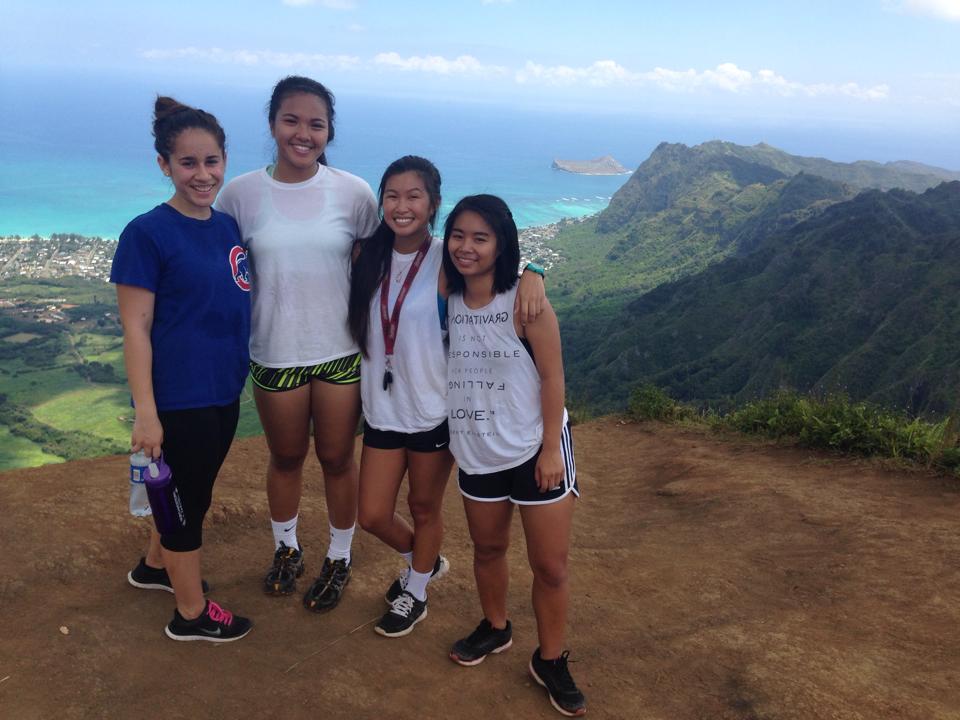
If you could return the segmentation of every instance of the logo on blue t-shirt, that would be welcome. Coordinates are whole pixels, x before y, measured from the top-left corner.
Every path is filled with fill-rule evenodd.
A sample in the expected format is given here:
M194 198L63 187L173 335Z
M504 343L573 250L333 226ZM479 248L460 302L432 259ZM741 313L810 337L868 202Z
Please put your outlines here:
M249 273L246 250L240 246L234 246L231 250L229 256L233 279L239 288L244 291L249 291L251 287Z

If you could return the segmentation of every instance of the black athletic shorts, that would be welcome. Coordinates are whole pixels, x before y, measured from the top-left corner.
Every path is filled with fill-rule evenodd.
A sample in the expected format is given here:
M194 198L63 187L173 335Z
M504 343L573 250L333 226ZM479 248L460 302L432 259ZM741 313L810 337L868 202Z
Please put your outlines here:
M440 425L431 430L414 433L404 433L393 431L378 430L372 427L364 420L363 444L371 448L388 450L399 449L404 449L416 452L436 452L449 448L449 434L448 423L446 418Z
M462 495L470 499L483 502L494 502L508 500L516 504L527 505L548 504L558 501L571 492L578 498L580 494L577 482L572 439L569 422L562 428L561 451L565 468L564 478L557 488L541 493L536 482L535 470L542 446L534 456L518 466L497 472L485 474L470 474L460 469L458 473L459 487Z

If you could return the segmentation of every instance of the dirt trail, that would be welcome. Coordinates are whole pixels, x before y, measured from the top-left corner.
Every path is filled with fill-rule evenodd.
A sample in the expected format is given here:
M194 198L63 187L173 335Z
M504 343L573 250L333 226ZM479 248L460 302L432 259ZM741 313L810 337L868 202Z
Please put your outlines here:
M575 519L570 634L574 674L588 697L589 717L668 720L860 718L960 719L960 482L739 440L723 440L698 431L600 420L574 429L582 497ZM430 616L407 638L390 641L374 634L371 625L385 609L381 593L400 568L393 553L360 531L355 542L355 572L341 608L323 617L304 612L297 597L277 599L261 595L258 584L272 553L263 482L266 454L262 437L236 442L219 481L205 543L205 576L213 586L211 597L255 620L253 633L234 644L173 643L161 632L172 611L172 595L130 588L124 580L146 537L143 523L125 515L125 458L103 458L0 474L0 715L19 720L38 718L484 718L559 718L524 671L535 637L522 535L515 524L511 602L515 647L473 669L456 666L445 657L449 645L480 619L470 566L471 551L458 495L450 484L445 507L452 572L430 590ZM311 463L301 523L309 576L316 572L326 533L319 470Z

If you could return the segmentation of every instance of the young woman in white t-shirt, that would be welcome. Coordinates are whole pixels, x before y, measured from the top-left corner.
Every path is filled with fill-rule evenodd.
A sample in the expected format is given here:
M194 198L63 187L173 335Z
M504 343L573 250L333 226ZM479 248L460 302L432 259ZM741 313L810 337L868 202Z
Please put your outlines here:
M443 264L450 292L448 303L448 418L451 450L459 465L459 483L474 549L474 572L484 619L470 635L455 642L450 652L451 659L464 666L478 665L489 654L502 652L512 645L512 630L506 607L509 570L506 557L514 505L519 506L533 579L532 600L540 643L527 666L532 677L547 689L550 702L560 712L572 717L586 713L585 699L569 673L564 645L569 590L567 564L574 500L578 496L571 435L564 403L564 381L558 320L548 302L538 320L524 325L513 311L519 248L517 229L509 209L501 199L488 194L462 198L445 223Z
M223 189L217 207L236 218L249 253L252 279L251 370L256 403L270 453L267 475L267 491L274 541L273 561L263 581L264 591L273 595L288 595L296 591L296 580L304 571L304 553L296 532L303 484L302 467L313 435L315 451L323 471L330 541L319 575L302 599L306 608L317 613L335 608L351 575L351 547L357 512L358 473L354 457L354 436L360 412L359 351L346 326L351 252L358 239L372 234L378 223L376 199L366 181L326 164L325 149L335 135L333 95L320 82L294 75L281 80L273 89L268 112L271 133L276 143L276 162L270 166L235 178Z

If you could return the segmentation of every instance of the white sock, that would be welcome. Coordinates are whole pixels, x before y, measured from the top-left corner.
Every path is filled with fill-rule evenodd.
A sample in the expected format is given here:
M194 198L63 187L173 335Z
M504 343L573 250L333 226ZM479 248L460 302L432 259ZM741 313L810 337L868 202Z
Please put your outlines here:
M331 560L344 559L349 563L351 559L351 546L355 525L347 529L339 529L330 524L330 543L327 555Z
M426 601L426 587L431 575L431 571L424 573L420 573L411 567L409 570L405 590L421 601Z
M295 515L292 519L284 521L278 522L271 519L271 523L275 544L275 550L279 549L281 541L289 548L300 549L296 534L299 515Z
M400 553L404 559L408 567L412 567L413 554L412 550L408 552L404 552Z

